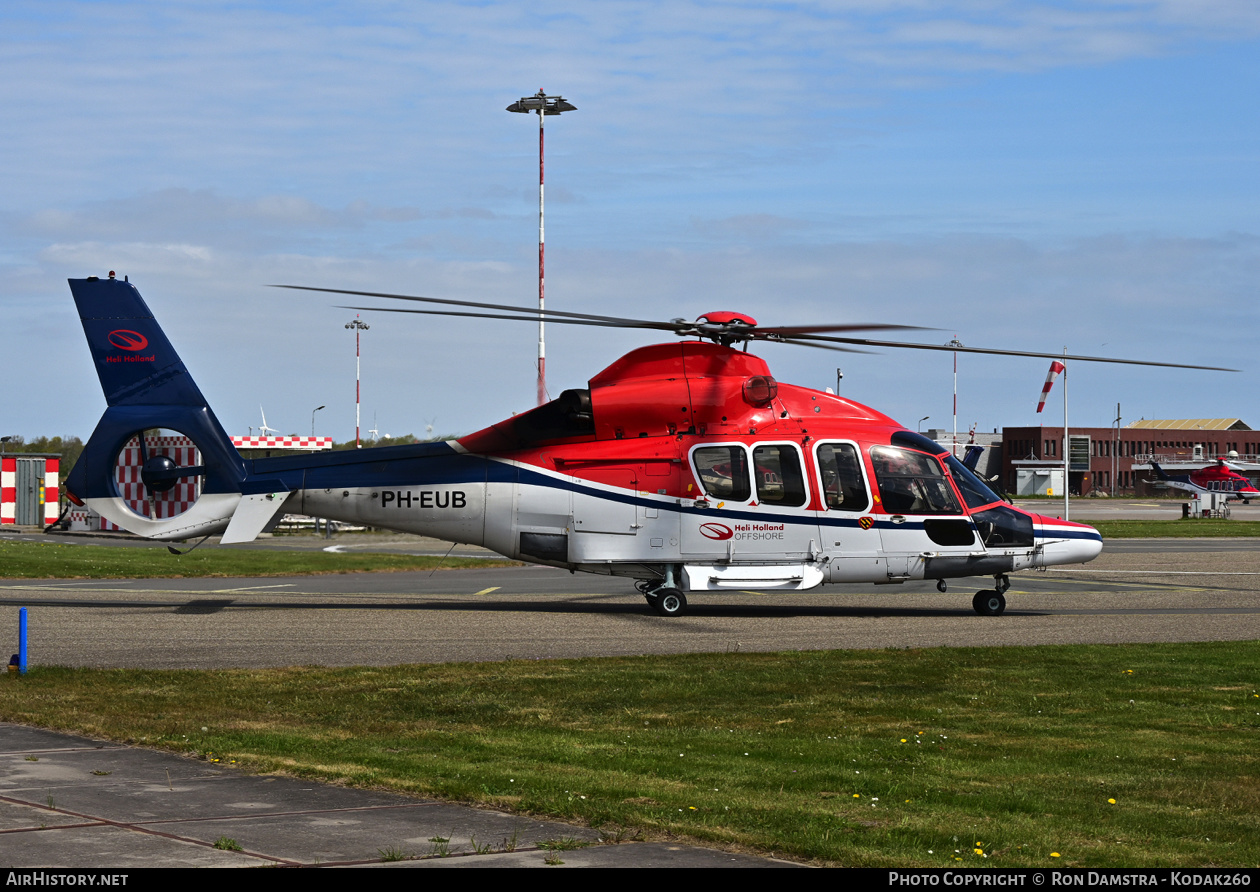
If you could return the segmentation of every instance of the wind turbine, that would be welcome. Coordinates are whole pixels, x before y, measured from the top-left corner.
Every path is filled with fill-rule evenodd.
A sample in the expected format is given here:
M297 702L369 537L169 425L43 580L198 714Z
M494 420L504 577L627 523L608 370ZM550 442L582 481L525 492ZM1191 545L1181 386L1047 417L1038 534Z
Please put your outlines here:
M266 437L269 431L272 435L279 432L275 429L268 427L265 418L265 412L260 403L260 413L262 416L262 424L260 427L260 435Z

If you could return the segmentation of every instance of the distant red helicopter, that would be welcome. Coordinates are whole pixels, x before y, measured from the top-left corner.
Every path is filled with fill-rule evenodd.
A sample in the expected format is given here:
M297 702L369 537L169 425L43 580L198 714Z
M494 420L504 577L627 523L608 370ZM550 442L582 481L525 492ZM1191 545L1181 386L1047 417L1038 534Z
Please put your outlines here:
M222 532L224 544L250 541L286 511L480 545L514 559L632 579L657 614L682 615L690 594L711 591L801 591L825 582L885 584L930 579L993 576L995 587L977 592L972 607L983 616L1003 613L1009 572L1093 560L1103 543L1095 528L1015 509L940 445L873 409L832 394L775 381L764 360L745 351L749 341L765 340L836 349L892 347L1030 356L1049 354L860 339L834 333L909 328L898 325L761 326L751 316L727 311L663 322L548 310L547 322L666 331L685 340L637 348L591 378L587 388L567 390L550 402L453 441L247 460L237 452L133 284L110 277L69 281L109 406L66 482L67 496L136 534L159 540L182 540ZM308 290L456 306L464 309L356 308L537 322L537 308L316 288ZM119 456L137 439L149 512L134 511L120 493ZM154 427L181 432L199 447L199 464L184 464L148 445ZM197 498L174 512L161 500L189 477L198 479ZM1085 361L1133 362L1099 357L1066 357Z
M1260 492L1247 477L1241 474L1225 460L1219 458L1216 462L1204 468L1195 470L1185 475L1170 475L1163 470L1158 463L1152 461L1151 465L1158 478L1169 487L1200 495L1211 493L1225 494L1229 500L1241 499L1248 502L1254 498L1260 498Z

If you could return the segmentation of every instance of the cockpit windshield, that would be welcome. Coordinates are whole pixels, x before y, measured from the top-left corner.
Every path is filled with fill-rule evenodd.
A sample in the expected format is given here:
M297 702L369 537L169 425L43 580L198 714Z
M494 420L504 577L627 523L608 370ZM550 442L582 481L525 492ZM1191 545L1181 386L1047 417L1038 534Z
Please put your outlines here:
M969 509L975 509L1005 500L985 484L977 475L950 453L943 458ZM929 453L938 457L950 451L934 441L918 433L909 431L897 431L891 438L894 446L903 446Z
M1006 501L997 495L974 473L950 454L945 460L947 466L968 507L974 510L993 503Z

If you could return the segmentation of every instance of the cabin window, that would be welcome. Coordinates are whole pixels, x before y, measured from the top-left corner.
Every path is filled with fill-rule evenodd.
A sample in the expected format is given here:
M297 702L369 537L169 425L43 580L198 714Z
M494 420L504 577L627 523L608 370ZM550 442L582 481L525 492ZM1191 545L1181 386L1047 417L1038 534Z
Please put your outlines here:
M894 447L876 446L870 450L881 500L886 511L893 514L963 514L962 509L938 461L924 454Z
M740 445L699 447L691 454L699 482L706 494L715 498L736 501L748 501L751 495L746 452Z
M855 446L845 443L825 443L818 446L816 453L825 503L829 509L856 511L865 511L869 504L868 491L862 474L860 458Z
M763 503L781 506L799 507L806 503L807 495L800 457L795 447L787 444L757 445L753 452L753 467L758 499Z

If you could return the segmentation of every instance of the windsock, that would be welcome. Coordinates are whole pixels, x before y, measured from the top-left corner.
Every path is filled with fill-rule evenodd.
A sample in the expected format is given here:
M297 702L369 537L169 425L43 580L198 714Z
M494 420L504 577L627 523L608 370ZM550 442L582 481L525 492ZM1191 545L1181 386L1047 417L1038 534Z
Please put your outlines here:
M1037 414L1042 412L1048 395L1055 380L1061 372L1065 370L1065 365L1056 360L1052 362L1041 393L1037 408Z

